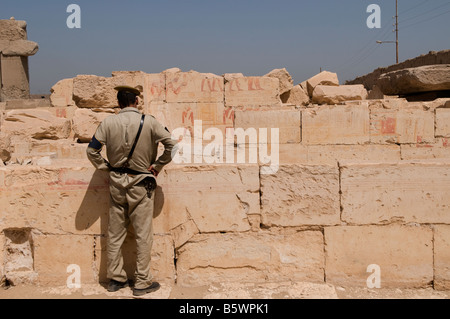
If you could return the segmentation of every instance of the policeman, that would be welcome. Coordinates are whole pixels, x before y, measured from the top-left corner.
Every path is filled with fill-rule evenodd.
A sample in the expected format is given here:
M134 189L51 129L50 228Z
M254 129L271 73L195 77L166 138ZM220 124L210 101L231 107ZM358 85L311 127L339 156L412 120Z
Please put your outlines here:
M152 224L154 204L154 190L156 186L156 178L166 164L172 161L172 152L176 144L168 130L161 125L153 116L142 115L137 108L140 91L134 88L126 86L115 87L118 92L117 97L121 110L119 114L108 117L100 124L92 140L87 149L87 155L90 161L97 169L110 172L110 205L107 244L107 275L110 280L107 291L114 292L129 285L127 275L123 268L124 264L121 248L127 234L127 229L130 223L134 227L137 246L137 261L133 294L138 297L155 291L160 288L159 283L153 281L150 269L151 251L153 240L153 231ZM157 159L158 143L164 144L164 153ZM100 153L105 144L108 161L104 159Z

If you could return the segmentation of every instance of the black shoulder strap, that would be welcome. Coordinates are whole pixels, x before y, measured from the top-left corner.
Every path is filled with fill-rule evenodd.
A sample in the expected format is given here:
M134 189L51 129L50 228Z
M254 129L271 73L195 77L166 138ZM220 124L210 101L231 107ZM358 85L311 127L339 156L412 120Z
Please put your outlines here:
M140 126L136 137L134 143L128 156L127 160L124 165L124 167L128 167L130 159L131 159L134 152L139 139L142 131L145 119L145 115L142 115L140 123Z

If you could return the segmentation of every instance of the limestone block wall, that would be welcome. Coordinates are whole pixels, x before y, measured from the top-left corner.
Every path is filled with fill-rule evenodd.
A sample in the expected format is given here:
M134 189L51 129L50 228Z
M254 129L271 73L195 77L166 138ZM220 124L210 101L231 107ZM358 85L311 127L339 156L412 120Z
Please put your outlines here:
M3 105L0 133L3 166L0 171L0 275L12 283L30 283L47 286L64 286L69 274L67 267L74 264L80 266L83 284L106 281L106 235L109 199L108 175L94 170L85 157L85 148L101 120L117 111L113 88L116 83L142 87L142 111L153 115L171 130L179 128L194 132L196 121L203 120L202 132L215 127L226 136L228 129L279 128L279 139L267 145L268 151L279 154L279 166L269 175L264 157L251 162L249 154L260 146L247 141L233 141L231 151L246 150L245 163L212 161L219 154L203 154L210 141L203 140L203 149L193 151L193 160L201 154L199 163L171 163L159 176L154 215L155 241L152 253L152 268L156 280L193 286L225 281L254 282L305 281L364 287L371 273L366 271L369 265L380 266L382 287L419 287L450 288L450 199L450 162L449 99L410 103L403 99L369 100L359 87L339 86L336 75L324 73L295 86L286 70L277 70L263 77L247 77L241 74L216 75L170 69L159 74L148 74L141 72L115 72L112 77L82 76L61 81L52 90L52 107L9 110ZM127 271L132 278L135 254L132 228L124 248ZM320 105L310 102L324 91L334 93Z

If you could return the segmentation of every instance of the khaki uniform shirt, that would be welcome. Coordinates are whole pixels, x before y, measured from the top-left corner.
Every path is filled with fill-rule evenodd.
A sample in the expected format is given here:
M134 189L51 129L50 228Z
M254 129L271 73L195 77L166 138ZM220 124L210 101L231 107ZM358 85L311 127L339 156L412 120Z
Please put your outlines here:
M98 169L108 171L110 166L117 168L122 167L126 162L131 149L133 145L139 129L142 115L139 110L133 107L129 107L121 110L119 114L108 117L100 124L94 136L95 139L102 144L99 148L95 149L90 146L87 150L87 155L92 164ZM171 138L169 131L165 128L152 116L146 115L144 125L133 155L129 163L129 168L142 173L151 174L148 170L151 166L160 173L163 167L172 161L172 152L177 142ZM159 142L163 144L165 148L164 152L158 159L157 156ZM107 157L110 163L102 157L100 153L103 145L106 145ZM147 176L144 175L137 178L133 184L137 183Z

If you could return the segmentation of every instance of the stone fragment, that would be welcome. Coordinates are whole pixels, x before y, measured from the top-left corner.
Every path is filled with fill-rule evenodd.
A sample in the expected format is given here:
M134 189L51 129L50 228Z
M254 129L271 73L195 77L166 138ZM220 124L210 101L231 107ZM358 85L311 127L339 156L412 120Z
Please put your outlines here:
M112 115L109 113L100 113L94 112L88 109L77 109L73 119L73 123L72 127L75 135L73 136L83 143L89 143L94 135L98 127L103 120L108 117Z
M339 172L337 166L299 165L281 165L277 173L273 175L261 175L261 204L262 224L268 226L288 227L310 225L332 225L339 224L340 220L339 185Z
M67 119L55 117L50 111L35 109L30 109L28 110L15 110L7 112L4 122L2 126L2 130L4 133L16 136L21 136L25 138L31 138L40 140L47 139L55 140L58 139L65 139L69 137L71 128L70 122Z
M325 228L326 274L327 282L337 285L366 288L369 281L373 285L375 273L374 268L379 270L381 288L427 288L433 280L433 232L428 226L409 226L391 225L389 226L338 226Z
M284 104L300 106L305 106L309 104L310 100L309 96L305 90L299 85L295 85L292 89L281 95L281 99Z
M281 69L275 69L270 72L264 76L280 79L279 80L280 84L279 94L281 95L289 91L293 88L293 80L291 76L285 68Z
M26 40L27 36L26 28L26 24L22 23L25 21L7 20L0 20L0 40L6 40L10 41L21 40Z
M400 221L404 223L419 223L423 224L434 223L450 223L450 199L448 195L450 188L450 163L440 161L412 162L370 163L340 162L341 178L341 189L342 221L353 224L382 224Z
M75 102L73 100L73 79L63 79L54 85L51 89L50 102L53 107L60 107L75 106Z
M363 85L351 85L331 86L319 85L314 88L312 99L312 102L318 104L325 104L332 105L347 101L362 100L367 99L367 91Z
M366 104L362 104L358 106L349 105L321 106L308 109L302 110L302 143L308 145L352 144L364 144L368 143L370 139L369 132L369 110Z
M177 282L183 286L193 286L208 285L212 282L238 282L245 283L271 281L284 281L289 280L294 281L323 282L324 278L323 237L320 231L305 231L303 232L291 232L284 234L257 233L233 234L205 234L197 235L178 251L177 272Z
M339 86L339 81L336 73L328 72L329 71L324 71L307 80L306 83L309 96L312 97L314 89L319 85L334 86Z
M440 64L438 65L429 65L412 68L409 68L382 74L377 81L377 85L385 95L404 95L423 92L437 91L450 90L450 64Z
M7 47L2 50L2 54L5 56L31 56L36 54L39 49L39 47L37 43L32 41L24 40L18 40L14 41L11 41L8 47Z

